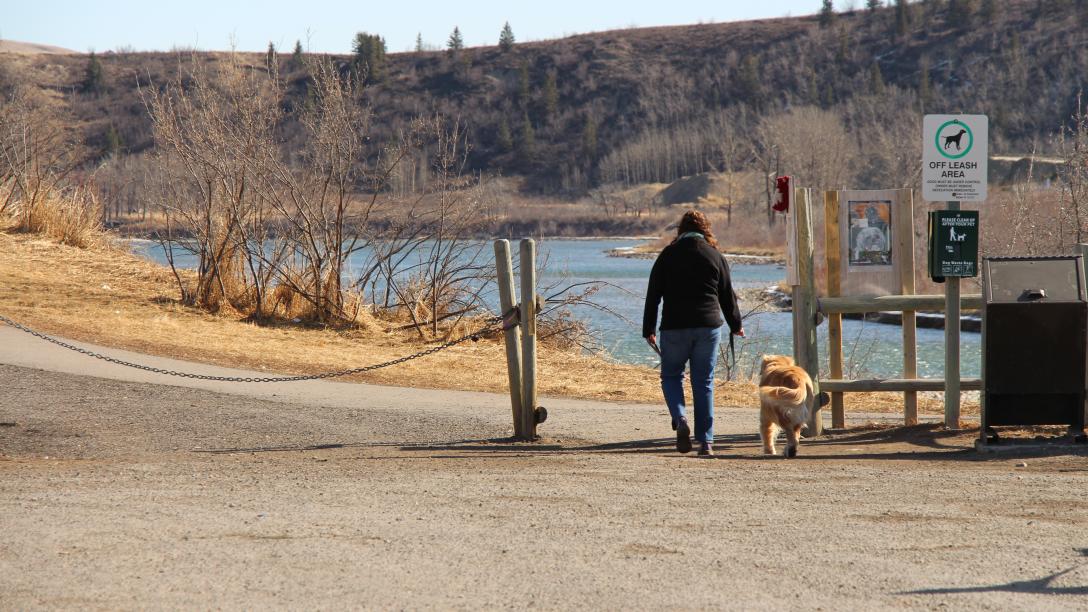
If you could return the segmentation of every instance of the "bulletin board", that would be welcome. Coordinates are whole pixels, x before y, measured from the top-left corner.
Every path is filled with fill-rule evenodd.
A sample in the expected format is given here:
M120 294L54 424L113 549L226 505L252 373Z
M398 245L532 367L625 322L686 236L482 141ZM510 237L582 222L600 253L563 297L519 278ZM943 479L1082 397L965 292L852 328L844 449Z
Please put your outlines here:
M897 295L901 293L904 261L913 261L913 257L905 257L904 250L913 248L913 205L909 190L845 190L838 193L838 244L841 280L841 296ZM827 248L835 248L828 243Z

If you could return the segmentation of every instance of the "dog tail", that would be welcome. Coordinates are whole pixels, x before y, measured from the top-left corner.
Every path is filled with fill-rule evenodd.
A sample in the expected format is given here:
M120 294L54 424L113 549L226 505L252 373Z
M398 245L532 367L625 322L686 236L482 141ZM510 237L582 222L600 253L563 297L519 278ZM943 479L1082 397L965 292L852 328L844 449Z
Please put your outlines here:
M793 405L799 405L805 402L811 392L807 385L799 388L792 388L776 386L766 386L760 387L760 396L773 401L786 402Z

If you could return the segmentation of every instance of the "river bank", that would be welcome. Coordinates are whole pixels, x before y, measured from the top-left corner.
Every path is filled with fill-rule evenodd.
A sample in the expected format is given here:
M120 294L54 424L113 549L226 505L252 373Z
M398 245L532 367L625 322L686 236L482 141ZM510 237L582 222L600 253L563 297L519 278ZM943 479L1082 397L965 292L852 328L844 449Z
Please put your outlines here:
M723 254L731 264L769 264L786 265L784 250L778 249L759 248L743 249L731 248L728 252L723 252ZM624 247L608 250L608 256L624 258L653 260L657 258L663 247L661 239L654 242L630 247Z

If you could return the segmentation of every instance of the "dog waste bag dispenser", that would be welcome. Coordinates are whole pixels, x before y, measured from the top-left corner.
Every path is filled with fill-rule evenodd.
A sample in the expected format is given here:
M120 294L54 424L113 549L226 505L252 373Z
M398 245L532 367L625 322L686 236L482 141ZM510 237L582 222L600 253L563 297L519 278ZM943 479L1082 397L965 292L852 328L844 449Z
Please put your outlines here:
M945 277L977 277L979 221L979 211L931 211L929 215L929 274L936 282L944 282Z
M1086 380L1086 345L1088 341L1088 307L1082 273L1083 262L1080 256L1037 258L985 258L984 263L984 313L983 348L985 392L982 422L984 437L988 427L1008 425L1068 425L1076 432L1083 430Z

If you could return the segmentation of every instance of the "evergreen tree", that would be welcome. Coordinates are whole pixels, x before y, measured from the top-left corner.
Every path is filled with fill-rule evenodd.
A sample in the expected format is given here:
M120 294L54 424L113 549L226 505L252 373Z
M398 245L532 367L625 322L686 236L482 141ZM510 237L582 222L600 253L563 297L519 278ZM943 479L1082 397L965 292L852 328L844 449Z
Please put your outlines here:
M353 51L354 55L353 62L356 71L363 76L363 83L368 84L380 81L384 75L384 66L386 58L386 42L381 36L364 32L357 32L353 44Z
M513 138L507 121L504 115L502 119L497 132L497 143L501 152L505 153L510 152L513 148Z
M949 0L947 7L948 22L953 26L960 28L965 28L969 26L974 9L973 3L969 0Z
M840 27L838 35L838 46L836 50L836 62L840 70L845 70L853 45L851 43L850 35L846 27Z
M762 108L763 102L763 93L762 80L760 77L760 71L759 60L755 55L751 55L744 58L740 72L740 88L743 93L744 99L754 108L758 110Z
M266 66L269 72L270 73L274 73L278 63L277 60L277 53L274 44L270 40L266 54Z
M296 70L302 67L303 63L303 49L300 40L296 40L296 44L293 51L289 64L291 70Z
M598 147L597 123L592 116L587 116L582 133L582 154L584 159L591 164L597 160Z
M873 62L870 71L870 92L874 95L883 95L885 89L885 85L882 72L877 62Z
M518 89L517 94L518 102L524 110L528 107L530 92L530 81L528 63L524 60L520 63L518 77Z
M81 89L84 93L88 93L97 95L102 91L104 82L103 71L101 64L97 58L95 52L91 51L85 68L84 77L81 84Z
M810 69L808 73L809 77L806 89L806 99L809 104L816 105L820 104L820 92L816 77L816 72L814 69Z
M836 98L835 91L831 83L829 83L825 86L821 100L821 106L824 108L831 108L836 102Z
M104 155L108 157L113 157L122 151L124 145L120 133L116 130L115 126L111 124L105 136Z
M823 0L821 9L819 13L819 24L821 28L829 28L834 22L835 14L832 0Z
M532 160L535 148L535 132L528 113L526 110L523 115L519 141L518 144L518 150L519 156L523 162L528 162Z
M458 52L464 48L464 43L462 35L456 25L447 42L447 48L452 52Z
M555 71L548 71L543 88L543 104L545 121L550 122L554 119L558 109L558 95L556 77Z
M896 33L901 36L906 35L909 31L912 19L911 10L907 0L896 0L895 5L895 17Z
M930 81L928 60L922 59L919 70L920 74L919 78L918 93L922 113L926 112L931 106L932 91Z
M874 12L878 9L882 7L883 3L882 0L866 0L866 7L870 12Z
M424 46L422 37L421 32L417 34L415 45L415 52L421 52L424 50L423 46Z
M511 50L515 42L515 38L510 25L509 22L506 22L500 34L499 43L499 47L503 52L507 52Z

